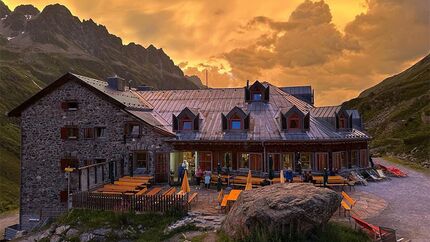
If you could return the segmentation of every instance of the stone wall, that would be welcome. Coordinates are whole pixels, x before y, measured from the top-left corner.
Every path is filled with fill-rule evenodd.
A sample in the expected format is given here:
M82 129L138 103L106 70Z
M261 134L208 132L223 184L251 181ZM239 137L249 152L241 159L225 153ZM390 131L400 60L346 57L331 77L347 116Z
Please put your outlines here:
M85 160L104 159L108 161L115 161L118 169L122 159L125 165L124 172L128 174L128 154L136 149L144 149L149 151L149 171L154 172L154 152L169 152L172 148L164 141L170 138L157 133L149 126L142 123L142 136L131 143L124 143L124 127L126 122L138 120L126 112L74 81L69 81L52 92L39 100L22 112L21 119L22 148L21 159L21 189L20 212L20 222L22 229L29 230L40 220L44 220L48 217L58 215L67 209L67 204L60 201L60 191L67 191L67 178L61 168L60 160L69 155L77 159L82 167ZM61 140L61 128L67 125L73 125L79 127L79 138L75 140ZM95 127L106 127L106 138L84 139L84 128L92 128ZM60 104L66 100L76 100L79 104L78 111L64 111ZM78 172L73 172L71 182L71 190L76 192L79 188ZM101 185L101 170L97 170L100 184L91 184L92 187ZM108 167L105 165L105 181L108 180ZM94 171L92 171L90 180L94 183Z

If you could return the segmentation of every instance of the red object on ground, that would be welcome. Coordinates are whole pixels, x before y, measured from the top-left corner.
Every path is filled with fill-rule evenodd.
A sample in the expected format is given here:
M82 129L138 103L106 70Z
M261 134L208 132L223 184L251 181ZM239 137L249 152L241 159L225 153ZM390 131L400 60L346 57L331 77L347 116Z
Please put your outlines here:
M373 225L353 215L351 215L351 216L357 224L361 226L361 227L365 229L370 233L376 237L379 238L388 232L382 230L379 226Z
M384 171L385 170L398 177L406 177L407 175L407 174L396 167L392 166L384 166L380 164L378 164L380 168L381 167Z

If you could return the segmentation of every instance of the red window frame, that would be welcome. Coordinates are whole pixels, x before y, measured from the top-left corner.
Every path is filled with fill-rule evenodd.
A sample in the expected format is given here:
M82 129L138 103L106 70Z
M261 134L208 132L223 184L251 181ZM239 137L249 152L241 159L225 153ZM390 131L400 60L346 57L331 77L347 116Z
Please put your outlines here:
M288 125L288 129L297 130L301 129L302 128L302 124L301 124L299 115L296 113L294 113L290 115L287 120ZM292 120L297 122L297 127L292 128L291 125Z
M339 117L339 128L341 129L345 129L347 125L346 123L346 119L343 114L340 114Z

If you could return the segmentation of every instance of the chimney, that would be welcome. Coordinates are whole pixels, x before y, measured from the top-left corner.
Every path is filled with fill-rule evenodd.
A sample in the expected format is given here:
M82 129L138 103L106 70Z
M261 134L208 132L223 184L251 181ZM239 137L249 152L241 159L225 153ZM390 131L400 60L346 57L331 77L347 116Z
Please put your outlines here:
M249 80L247 80L247 85L246 86L248 90L249 88Z
M122 78L117 76L117 75L112 76L114 77L109 77L107 78L108 82L108 87L114 90L121 91L125 91L126 86L126 82L125 79Z

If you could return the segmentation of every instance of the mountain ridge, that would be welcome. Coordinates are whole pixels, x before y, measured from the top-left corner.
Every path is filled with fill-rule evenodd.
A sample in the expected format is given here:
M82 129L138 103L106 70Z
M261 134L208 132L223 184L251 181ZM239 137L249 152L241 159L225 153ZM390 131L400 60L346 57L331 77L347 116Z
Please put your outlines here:
M199 80L185 76L183 72L163 50L150 45L146 48L136 43L131 43L124 45L121 38L110 33L106 27L98 24L92 19L82 21L71 13L67 7L59 4L48 5L41 11L31 5L19 5L12 11L0 0L0 113L4 114L67 72L71 72L103 80L107 77L115 74L132 81L133 86L144 84L149 85L157 89L196 89L200 87ZM18 205L20 137L18 120L0 115L0 189L5 196L0 196L0 213L12 209L16 209Z
M358 97L343 103L350 108L358 109L361 113L364 119L365 127L374 138L371 143L371 147L375 153L394 155L402 159L411 161L419 164L425 167L430 167L430 55L427 55L412 66L402 72L387 78L376 85L363 91Z

